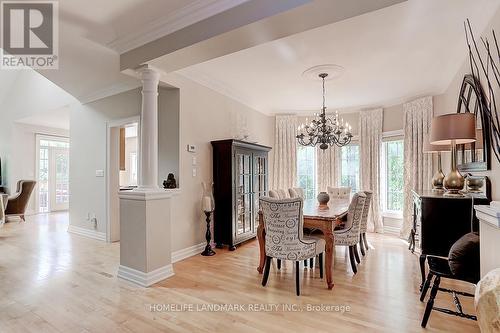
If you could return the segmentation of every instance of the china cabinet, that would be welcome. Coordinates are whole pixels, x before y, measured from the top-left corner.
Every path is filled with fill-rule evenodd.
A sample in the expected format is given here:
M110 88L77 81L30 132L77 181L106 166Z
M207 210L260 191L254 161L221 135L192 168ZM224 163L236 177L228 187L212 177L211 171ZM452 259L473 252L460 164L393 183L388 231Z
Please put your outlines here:
M259 218L258 214L260 197L266 195L268 190L268 153L272 148L265 146L232 139L228 140L212 141L213 153L213 173L215 206L214 219L214 236L217 247L220 248L224 245L228 245L230 250L234 250L236 245L255 237L257 230Z

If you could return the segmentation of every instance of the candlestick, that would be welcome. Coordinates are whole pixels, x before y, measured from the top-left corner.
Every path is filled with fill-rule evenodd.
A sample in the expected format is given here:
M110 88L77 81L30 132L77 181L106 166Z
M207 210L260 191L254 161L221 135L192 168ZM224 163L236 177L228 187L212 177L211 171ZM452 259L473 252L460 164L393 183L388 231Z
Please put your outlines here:
M206 234L206 239L207 243L205 248L203 252L200 254L203 256L212 256L216 254L215 250L214 252L210 244L211 239L210 224L210 219L211 211L205 211L207 227Z

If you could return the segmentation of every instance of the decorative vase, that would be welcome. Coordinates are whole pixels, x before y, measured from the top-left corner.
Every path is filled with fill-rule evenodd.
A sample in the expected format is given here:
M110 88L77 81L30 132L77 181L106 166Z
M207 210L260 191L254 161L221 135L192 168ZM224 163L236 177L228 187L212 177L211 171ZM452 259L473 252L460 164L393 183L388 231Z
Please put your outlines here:
M319 207L322 208L328 208L328 205L327 205L330 199L330 198L327 192L320 192L317 197L318 203L319 201Z
M469 192L476 193L480 193L482 192L481 189L483 187L484 183L484 177L477 176L473 176L469 175L470 176L467 176L466 180L468 191Z

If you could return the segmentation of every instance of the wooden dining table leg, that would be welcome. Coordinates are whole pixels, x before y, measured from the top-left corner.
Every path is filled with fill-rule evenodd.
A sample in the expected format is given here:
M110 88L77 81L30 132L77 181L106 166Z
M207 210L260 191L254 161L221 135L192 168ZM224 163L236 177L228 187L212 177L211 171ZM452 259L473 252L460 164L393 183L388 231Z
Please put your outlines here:
M325 262L326 278L328 289L331 290L334 285L333 279L334 257L334 236L331 228L324 228L327 230L322 230L324 235L325 243L326 241L325 248L326 255Z
M260 214L259 218L260 222L257 231L257 236L259 244L259 248L260 256L259 265L257 269L260 274L262 275L266 260L265 249L265 232L264 225L262 219L262 215Z

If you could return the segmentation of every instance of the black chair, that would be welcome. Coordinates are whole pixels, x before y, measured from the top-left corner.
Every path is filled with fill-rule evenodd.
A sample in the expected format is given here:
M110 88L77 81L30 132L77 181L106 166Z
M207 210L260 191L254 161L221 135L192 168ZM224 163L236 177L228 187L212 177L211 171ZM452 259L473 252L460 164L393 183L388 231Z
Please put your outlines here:
M428 301L422 319L421 326L425 328L429 319L432 310L472 320L477 320L477 316L464 313L458 296L474 297L475 295L468 293L444 288L440 287L441 278L464 281L474 284L477 284L480 279L479 258L479 236L475 233L469 233L458 240L452 247L448 258L439 257L430 255L426 256L429 267L429 272L421 292L420 301L423 302L433 279L434 280ZM444 308L434 307L434 301L439 290L440 291L453 294L453 301L457 311Z

